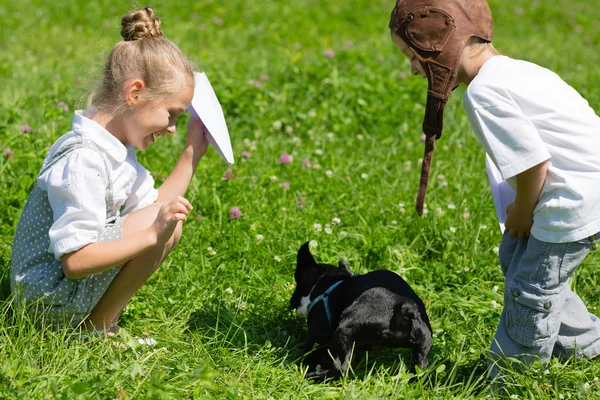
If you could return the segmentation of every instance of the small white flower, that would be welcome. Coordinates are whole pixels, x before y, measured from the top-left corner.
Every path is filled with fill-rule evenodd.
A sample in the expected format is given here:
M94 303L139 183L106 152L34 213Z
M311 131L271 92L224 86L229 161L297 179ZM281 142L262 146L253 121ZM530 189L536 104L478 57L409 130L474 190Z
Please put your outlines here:
M547 369L543 371L544 375L546 375L550 374L550 373L549 369Z
M157 342L155 339L151 338L138 338L138 343L142 345L153 346L157 344Z
M334 134L333 132L329 132L328 134L327 132L327 136L329 140L333 140L335 135Z
M392 225L396 225L399 223L395 220L392 220L391 223Z
M495 246L497 247L495 247L492 249L495 254L498 255L499 251L499 247Z
M332 219L332 223L336 225L341 223L341 220L339 218L335 217Z
M446 179L445 175L441 174L437 176L437 179L441 181L444 181Z
M312 248L316 248L318 246L318 242L316 240L312 240L309 242L309 246Z
M404 207L400 207L399 212L401 213L405 213L405 208Z
M256 237L257 244L259 244L264 240L264 236L261 234L257 234Z
M361 141L364 140L364 136L361 134L357 134L359 135L356 135L357 140Z
M368 174L364 173L362 173L361 176L362 179L366 179L368 178Z
M405 161L404 164L404 171L410 171L412 167L410 161Z
M325 173L327 177L331 178L333 175L333 171L329 170L328 169Z
M456 228L454 227L450 227L450 231L453 233L457 232L456 231Z
M456 209L456 207L453 203L449 203L447 207L452 210Z
M403 203L399 203L399 205L397 205L401 208L404 208L405 206L405 204Z
M312 168L315 169L321 169L321 165L317 163L315 163Z
M287 213L287 208L285 207L283 207L282 206L281 211L285 213L286 211Z
M339 235L341 238L345 238L347 236L347 232L345 231L341 231L339 234Z
M312 109L308 112L308 116L312 118L316 117L317 115L317 114L316 110Z
M229 295L232 295L233 293L233 289L231 287L227 287L229 288L225 289L225 293Z
M480 229L482 230L486 230L488 228L487 225L483 224L481 226L480 224Z
M293 127L291 126L286 126L285 131L288 135L289 134L293 133Z
M404 268L400 268L399 271L400 274L403 275L406 273L406 269Z
M210 246L207 248L207 252L208 251L210 255L215 255L217 254L215 250L211 247Z
M273 175L274 176L270 176L271 183L272 182L276 182L278 179L278 177Z
M316 224L313 224L313 229L317 232L321 232L322 230L322 225L318 223L314 223Z
M278 256L275 256L274 259L275 261L280 262L281 260L282 259Z
M498 285L494 285L492 289L493 292L497 292L499 288L499 287Z
M252 142L251 141L249 138L245 138L244 140L244 144L247 146L250 146Z
M331 233L332 235L332 229L330 227L326 227L325 229L325 233L330 235Z
M274 121L272 125L274 129L279 130L280 130L282 126L282 122L278 120L276 121Z
M599 378L598 377L594 377L593 381L596 382L600 381L599 380Z
M586 391L589 390L590 386L590 385L587 381L583 386Z
M492 300L491 304L492 308L496 309L497 307L498 309L499 305L495 300Z
M316 149L315 152L315 154L320 156L323 155L323 150L321 149Z

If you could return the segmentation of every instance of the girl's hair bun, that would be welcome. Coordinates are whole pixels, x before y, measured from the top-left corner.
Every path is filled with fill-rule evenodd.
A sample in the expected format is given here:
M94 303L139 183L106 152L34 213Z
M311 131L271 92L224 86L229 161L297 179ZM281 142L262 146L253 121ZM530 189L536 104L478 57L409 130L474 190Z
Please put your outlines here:
M160 26L160 19L155 16L153 8L149 7L145 7L125 15L122 19L121 24L121 35L125 41L133 41L147 38L164 36Z

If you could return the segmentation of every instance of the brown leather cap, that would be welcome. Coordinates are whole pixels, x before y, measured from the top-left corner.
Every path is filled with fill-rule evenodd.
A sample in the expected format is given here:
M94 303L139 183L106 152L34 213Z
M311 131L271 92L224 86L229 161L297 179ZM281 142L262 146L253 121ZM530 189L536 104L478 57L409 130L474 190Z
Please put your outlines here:
M425 147L417 204L417 213L422 215L435 139L440 139L443 129L443 117L444 109L455 84L462 52L470 37L477 37L486 42L492 42L492 15L486 0L398 0L391 14L389 28L406 43L421 64L427 76L429 85L423 129L426 136Z

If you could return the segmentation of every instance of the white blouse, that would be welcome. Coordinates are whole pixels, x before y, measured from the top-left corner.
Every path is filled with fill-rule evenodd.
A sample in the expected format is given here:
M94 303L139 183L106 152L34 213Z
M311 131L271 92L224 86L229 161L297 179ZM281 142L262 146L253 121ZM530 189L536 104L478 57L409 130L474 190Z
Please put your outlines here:
M105 196L109 178L103 158L98 152L88 148L80 148L69 153L57 162L37 178L37 185L48 193L48 197L53 213L54 222L49 231L50 244L48 249L58 260L64 254L78 250L90 243L96 242L105 225L107 213ZM55 152L68 143L84 137L92 141L105 152L113 185L113 200L122 216L149 205L156 201L159 192L154 188L154 180L148 171L138 162L134 148L130 144L126 146L96 122L86 117L82 111L76 111L73 120L72 130L64 135L55 142L48 152L44 164L48 161Z

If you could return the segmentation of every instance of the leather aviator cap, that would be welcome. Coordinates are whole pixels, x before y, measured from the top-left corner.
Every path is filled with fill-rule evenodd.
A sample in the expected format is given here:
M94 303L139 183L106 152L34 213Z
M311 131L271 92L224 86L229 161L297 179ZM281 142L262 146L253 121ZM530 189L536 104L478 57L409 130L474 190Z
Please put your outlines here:
M428 78L428 93L423 128L426 138L419 190L417 200L417 213L422 214L435 140L440 138L442 133L444 108L455 85L461 55L470 37L477 37L486 42L492 42L492 15L486 0L398 0L392 12L389 26L390 30L397 35L406 43L422 66Z

